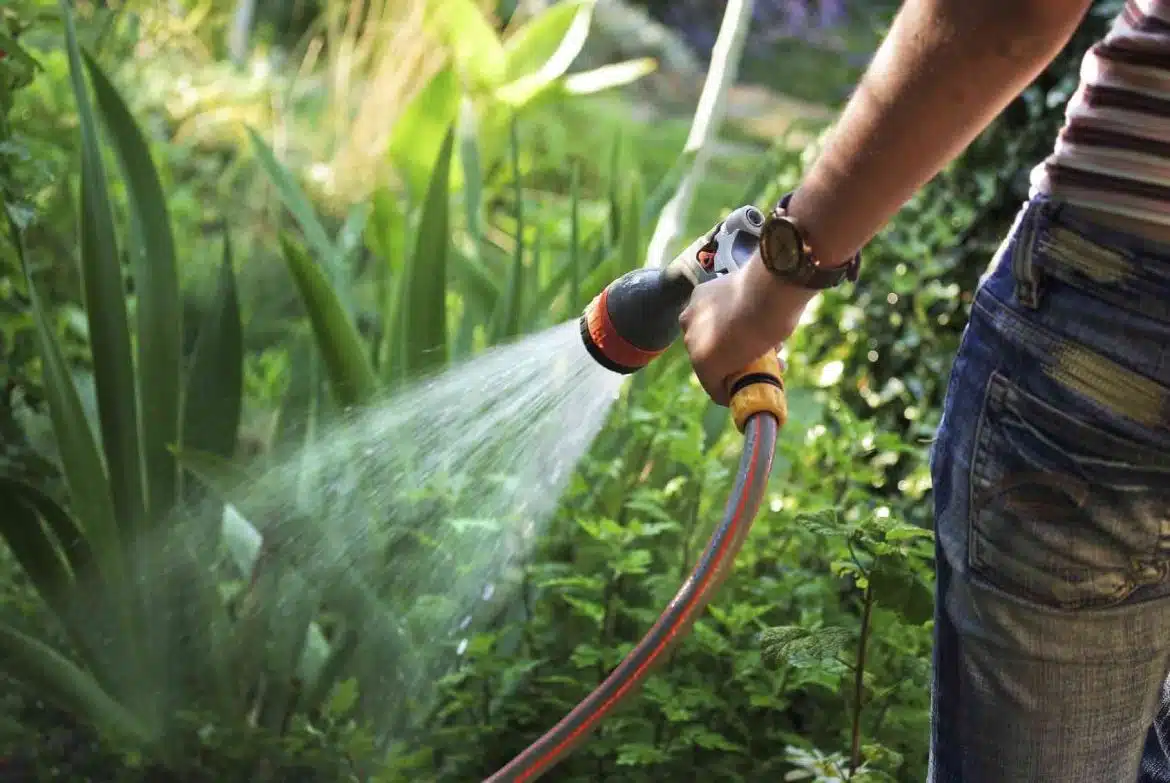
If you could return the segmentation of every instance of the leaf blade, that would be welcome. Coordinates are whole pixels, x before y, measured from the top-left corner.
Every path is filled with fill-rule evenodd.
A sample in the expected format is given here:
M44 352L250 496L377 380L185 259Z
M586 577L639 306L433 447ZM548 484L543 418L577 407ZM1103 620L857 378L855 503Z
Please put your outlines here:
M84 59L101 113L118 158L129 197L137 251L134 255L138 351L137 374L138 398L141 402L141 445L146 474L147 518L159 520L175 502L177 471L169 446L177 440L179 427L181 343L179 288L175 248L167 202L142 131L114 86L96 62L86 53Z
M407 332L405 343L405 369L409 376L444 366L448 358L446 301L447 287L447 263L449 252L449 179L455 132L453 124L448 127L429 185L408 274L404 328Z
M284 257L306 308L320 354L326 365L334 394L341 405L348 406L364 403L373 396L377 388L377 379L361 337L327 278L299 246L283 233L280 239Z

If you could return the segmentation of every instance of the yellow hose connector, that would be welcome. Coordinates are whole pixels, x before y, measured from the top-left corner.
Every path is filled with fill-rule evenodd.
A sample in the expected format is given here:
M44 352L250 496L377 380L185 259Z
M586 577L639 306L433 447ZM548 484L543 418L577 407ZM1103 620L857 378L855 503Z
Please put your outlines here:
M778 426L784 427L788 412L782 373L778 356L773 352L769 352L729 378L727 384L730 398L729 405L737 429L743 434L748 419L759 413L771 413L777 420Z

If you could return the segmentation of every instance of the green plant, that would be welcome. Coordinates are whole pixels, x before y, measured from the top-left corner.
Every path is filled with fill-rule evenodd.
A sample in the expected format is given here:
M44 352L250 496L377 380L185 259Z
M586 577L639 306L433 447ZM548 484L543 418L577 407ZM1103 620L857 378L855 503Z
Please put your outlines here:
M0 624L0 644L8 671L91 726L121 742L167 756L176 752L176 725L182 710L207 710L232 724L273 701L274 685L290 688L292 672L269 668L257 673L239 665L252 657L252 612L233 619L215 581L221 507L199 499L199 491L179 469L171 451L179 446L230 456L235 451L241 394L241 331L230 255L225 248L217 299L202 317L197 347L186 363L181 353L176 257L166 202L140 128L99 66L79 47L69 6L61 4L81 137L81 268L97 398L96 423L89 420L37 286L20 225L8 215L9 234L23 270L36 330L44 386L69 499L63 506L41 489L7 476L0 481L6 511L0 534L62 629L64 639L40 638L12 624ZM127 249L134 286L135 330L130 328L116 225L107 188L99 131L85 79L86 73L129 196ZM256 689L266 674L268 688Z

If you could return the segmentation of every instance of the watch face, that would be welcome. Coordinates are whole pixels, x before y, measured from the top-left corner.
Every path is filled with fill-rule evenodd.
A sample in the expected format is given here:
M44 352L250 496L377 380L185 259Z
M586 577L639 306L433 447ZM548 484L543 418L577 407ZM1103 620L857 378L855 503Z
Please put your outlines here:
M782 273L793 272L799 269L801 244L801 240L795 225L787 220L774 218L768 221L764 229L762 240L763 250L768 266L775 272Z

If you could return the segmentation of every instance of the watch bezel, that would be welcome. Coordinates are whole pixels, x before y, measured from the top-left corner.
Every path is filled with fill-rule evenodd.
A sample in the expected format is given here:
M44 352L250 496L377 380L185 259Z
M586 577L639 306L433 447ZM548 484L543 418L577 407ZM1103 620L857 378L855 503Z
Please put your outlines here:
M793 194L791 192L782 197L767 217L761 229L760 256L764 266L778 277L794 284L816 290L824 290L837 287L846 282L854 282L858 279L861 265L861 252L859 251L842 266L823 267L812 250L800 225L787 215L787 208ZM797 244L796 258L791 269L779 268L774 264L776 260L769 251L765 238L781 223L787 224L787 229L795 235Z
M785 216L773 213L767 217L761 231L760 244L761 257L766 267L772 272L786 276L799 274L803 267L807 265L805 242L797 225ZM787 256L782 265L779 251L782 246L784 251L783 255Z

